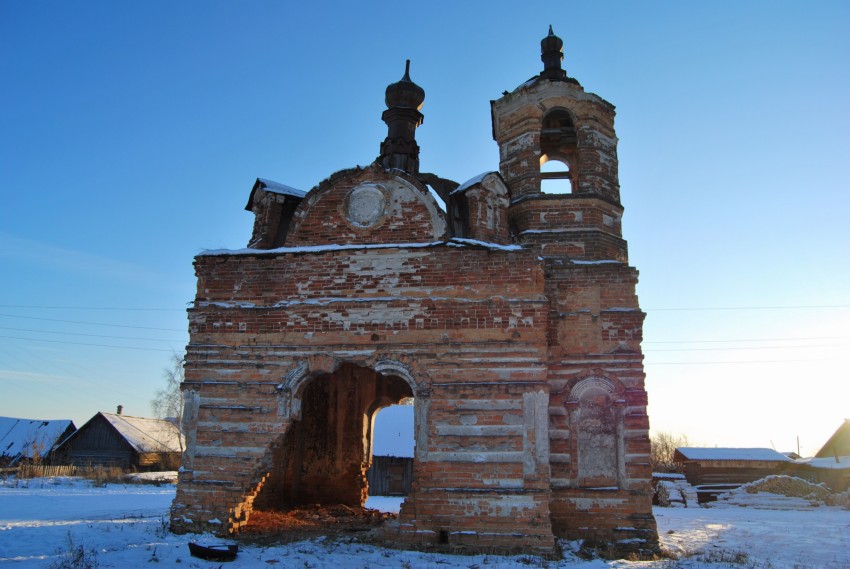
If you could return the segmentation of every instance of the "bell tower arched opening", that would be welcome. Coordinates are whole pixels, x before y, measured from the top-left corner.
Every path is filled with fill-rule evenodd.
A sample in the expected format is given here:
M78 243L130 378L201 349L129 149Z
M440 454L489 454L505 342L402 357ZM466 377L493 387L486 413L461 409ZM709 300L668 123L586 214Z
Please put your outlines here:
M540 137L540 178L541 182L540 191L544 193L573 193L576 184L575 175L578 169L573 167L577 159L577 137L574 119L567 109L556 108L548 112L542 119Z
M572 193L572 178L570 168L568 163L554 158L550 158L547 154L542 154L540 159L541 163L540 169L541 185L541 193L559 194Z

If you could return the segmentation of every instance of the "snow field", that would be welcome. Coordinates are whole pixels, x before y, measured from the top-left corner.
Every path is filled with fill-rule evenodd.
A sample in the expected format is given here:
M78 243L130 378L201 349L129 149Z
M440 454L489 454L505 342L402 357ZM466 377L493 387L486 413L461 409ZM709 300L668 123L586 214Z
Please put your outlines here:
M556 561L527 556L463 556L394 550L358 543L355 539L334 541L322 538L269 547L242 546L236 561L227 564L213 563L189 557L187 543L199 536L176 536L167 531L168 509L174 496L174 486L112 485L95 489L87 480L61 478L20 481L11 479L0 485L0 566L14 568L60 567L61 555L70 551L69 538L76 547L82 546L99 568L171 567L190 568L321 568L346 569L381 568L500 569L538 567L552 569L639 568L652 569L736 567L743 569L845 569L850 567L850 510L826 506L802 508L794 498L785 503L775 495L755 494L745 508L728 503L712 508L656 508L655 513L663 546L680 559L649 562L582 560L568 553L576 544L564 544L568 558ZM375 497L366 505L387 511L397 511L401 499Z

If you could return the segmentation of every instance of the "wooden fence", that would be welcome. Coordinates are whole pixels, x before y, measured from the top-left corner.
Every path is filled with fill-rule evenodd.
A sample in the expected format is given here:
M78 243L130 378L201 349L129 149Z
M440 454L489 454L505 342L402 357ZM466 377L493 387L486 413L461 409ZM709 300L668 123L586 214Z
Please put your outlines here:
M76 476L82 469L76 466L66 465L20 464L16 469L3 469L6 470L12 470L20 479L29 478L33 478L57 476Z

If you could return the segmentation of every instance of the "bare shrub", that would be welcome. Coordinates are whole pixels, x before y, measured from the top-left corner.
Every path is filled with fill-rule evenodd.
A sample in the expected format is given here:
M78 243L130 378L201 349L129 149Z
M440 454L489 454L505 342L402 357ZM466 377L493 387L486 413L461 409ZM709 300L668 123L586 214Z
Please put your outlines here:
M181 435L180 442L182 451L183 416L184 406L184 399L181 387L184 377L184 358L174 352L171 358L171 365L163 370L163 374L166 384L164 388L157 391L154 398L151 402L152 411L157 418L170 421L176 426Z
M67 543L64 549L61 548L57 550L57 559L48 567L51 569L97 569L99 565L97 558L97 552L93 549L86 549L84 545L75 543L70 532L67 535Z
M670 490L667 484L664 484L663 481L653 485L655 490L653 503L661 507L669 507L671 503L670 498Z
M711 550L697 556L703 562L715 564L725 564L730 566L747 564L749 560L749 554L743 551L737 551L722 549L717 550Z
M92 465L79 470L78 475L84 478L91 480L95 487L103 487L110 483L115 484L122 483L126 472L123 468L115 466Z
M660 432L650 434L650 463L653 472L676 472L677 468L674 459L675 451L677 447L684 447L689 445L688 437L685 435L677 435L667 432Z

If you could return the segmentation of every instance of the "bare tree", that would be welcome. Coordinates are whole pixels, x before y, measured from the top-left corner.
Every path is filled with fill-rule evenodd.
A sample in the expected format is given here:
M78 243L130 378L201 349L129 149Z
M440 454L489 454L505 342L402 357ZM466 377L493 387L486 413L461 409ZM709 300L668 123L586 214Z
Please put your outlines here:
M184 402L181 386L184 379L184 358L174 352L171 358L170 365L163 370L163 377L166 381L165 387L157 391L155 396L151 403L152 411L157 418L167 420L174 424L182 436L182 426Z
M650 440L651 450L650 455L651 467L653 472L673 472L677 469L674 460L674 455L677 447L684 447L689 445L688 437L685 435L677 435L667 432L659 432L650 434Z

